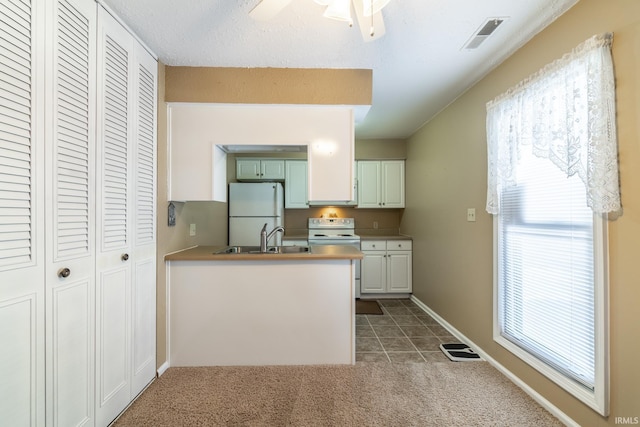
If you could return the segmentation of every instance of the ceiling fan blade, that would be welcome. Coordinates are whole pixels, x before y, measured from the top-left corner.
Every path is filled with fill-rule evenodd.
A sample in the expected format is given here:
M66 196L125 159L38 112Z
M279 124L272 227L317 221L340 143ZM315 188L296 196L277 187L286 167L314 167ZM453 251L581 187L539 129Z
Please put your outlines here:
M268 20L272 18L276 15L289 4L293 0L262 0L259 4L254 7L249 13L252 18L259 21L264 21Z
M367 17L364 14L363 1L369 1L367 0L353 0L353 4L359 27L364 41L367 42L375 40L381 37L385 34L385 29L383 17L381 11Z

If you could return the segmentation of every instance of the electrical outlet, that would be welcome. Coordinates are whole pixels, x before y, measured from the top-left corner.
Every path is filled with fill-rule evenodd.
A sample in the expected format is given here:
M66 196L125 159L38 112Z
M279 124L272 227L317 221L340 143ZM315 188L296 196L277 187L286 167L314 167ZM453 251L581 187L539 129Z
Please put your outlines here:
M378 229L378 223L377 221L373 221L373 227L374 229Z
M470 222L475 222L476 220L476 212L475 208L468 208L467 211L467 221Z
M195 236L196 234L196 225L197 224L194 223L190 224L189 233L190 236Z

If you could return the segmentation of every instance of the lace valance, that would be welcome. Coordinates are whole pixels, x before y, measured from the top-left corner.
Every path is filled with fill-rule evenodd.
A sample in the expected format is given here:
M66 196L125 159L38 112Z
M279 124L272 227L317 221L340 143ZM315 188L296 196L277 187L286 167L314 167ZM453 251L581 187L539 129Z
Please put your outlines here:
M521 150L531 150L536 156L548 159L569 176L578 175L585 185L589 207L597 214L620 211L620 199L615 120L615 86L611 53L612 33L592 37L558 60L552 63L487 104L488 183L486 208L489 213L496 214L500 212L500 189L515 184L514 166Z

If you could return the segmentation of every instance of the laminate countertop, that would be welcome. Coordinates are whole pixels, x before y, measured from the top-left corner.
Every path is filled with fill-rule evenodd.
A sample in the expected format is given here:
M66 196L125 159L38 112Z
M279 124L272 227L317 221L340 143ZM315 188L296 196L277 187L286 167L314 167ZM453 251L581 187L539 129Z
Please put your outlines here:
M294 253L249 253L215 254L228 246L198 246L165 255L165 261L246 261L255 261L259 260L272 261L307 260L327 260L350 259L362 259L363 253L356 248L351 246L335 245L310 245L310 252Z
M359 235L361 240L412 240L412 236L402 235L380 234L381 235L373 234L357 234Z

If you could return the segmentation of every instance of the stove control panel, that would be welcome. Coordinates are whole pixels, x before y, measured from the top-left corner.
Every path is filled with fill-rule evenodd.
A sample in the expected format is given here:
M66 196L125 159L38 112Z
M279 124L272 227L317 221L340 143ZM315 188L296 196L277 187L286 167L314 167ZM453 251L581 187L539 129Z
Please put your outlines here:
M355 228L355 222L354 218L308 218L308 228Z

